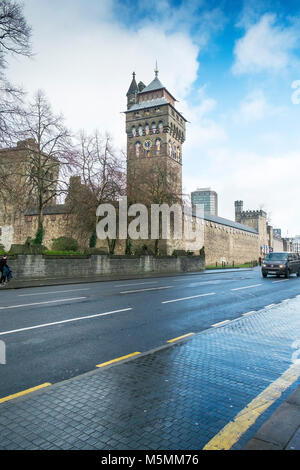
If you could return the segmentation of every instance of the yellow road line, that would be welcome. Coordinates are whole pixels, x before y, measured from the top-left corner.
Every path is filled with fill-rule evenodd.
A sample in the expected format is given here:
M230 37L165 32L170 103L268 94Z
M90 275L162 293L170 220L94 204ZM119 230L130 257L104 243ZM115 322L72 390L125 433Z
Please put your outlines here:
M51 383L45 383L38 386L34 387L33 387L29 389L13 394L0 399L0 403L4 403L5 402L19 397L33 392L40 389L47 387L51 385Z
M203 450L229 450L255 422L263 412L265 412L282 394L290 386L300 377L300 364L294 364L276 380L272 383L261 393L254 399L230 422L215 436L204 446Z
M189 333L181 336L167 341L169 343L171 343L181 339L189 336L194 335L194 333Z
M110 364L118 362L128 358L133 357L142 353L138 352L135 352L128 355L111 360L107 362L102 363L96 366L96 367L100 368Z

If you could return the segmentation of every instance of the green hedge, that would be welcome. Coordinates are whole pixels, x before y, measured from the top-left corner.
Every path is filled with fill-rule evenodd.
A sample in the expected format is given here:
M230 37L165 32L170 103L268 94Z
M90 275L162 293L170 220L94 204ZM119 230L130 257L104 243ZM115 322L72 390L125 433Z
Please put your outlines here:
M73 239L74 238L68 237L63 236L56 239L54 239L52 244L51 251L66 251L77 252L78 250L78 244L77 240Z
M31 245L25 244L27 245L17 244L13 244L10 249L9 252L10 255L27 254L43 254L47 249L48 248L42 245Z
M48 256L63 255L73 256L76 255L84 255L84 253L82 252L69 250L46 250L43 254Z

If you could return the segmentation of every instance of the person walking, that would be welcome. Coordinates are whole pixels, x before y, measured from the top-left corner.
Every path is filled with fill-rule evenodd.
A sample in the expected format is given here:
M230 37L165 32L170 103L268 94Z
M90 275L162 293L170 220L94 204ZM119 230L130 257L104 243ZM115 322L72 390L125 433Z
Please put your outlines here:
M7 263L7 257L5 254L2 259L0 261L0 268L1 276L0 283L0 287L4 287L7 283L12 277L12 272L10 268Z

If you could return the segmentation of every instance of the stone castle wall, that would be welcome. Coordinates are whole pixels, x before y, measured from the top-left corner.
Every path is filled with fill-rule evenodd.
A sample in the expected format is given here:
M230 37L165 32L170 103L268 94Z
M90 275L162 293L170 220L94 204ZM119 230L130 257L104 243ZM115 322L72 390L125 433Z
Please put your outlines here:
M118 275L134 275L152 273L167 273L196 272L204 270L205 266L205 261L204 257L200 256L161 257L155 258L151 256L132 257L111 257L104 255L93 255L89 257L69 257L59 258L40 255L19 255L14 258L9 259L8 263L13 271L15 280L35 278L65 278L84 277Z
M205 221L204 243L206 259L206 264L209 265L221 264L223 260L230 264L233 262L236 264L242 264L246 262L258 260L259 256L259 242L258 235L248 232L236 229L219 224L215 224L210 222Z
M72 233L70 222L70 216L67 214L53 214L51 215L44 215L43 226L45 231L45 235L43 240L43 244L49 249L51 249L53 239L57 238L61 236L73 236L77 239L76 234ZM24 244L28 237L33 238L35 237L38 227L38 217L34 215L30 216L25 215L25 216L18 220L14 228L14 232L13 241L14 244Z
M230 263L240 264L250 261L258 260L260 253L260 240L258 235L247 231L233 228L225 225L204 220L200 220L204 234L204 245L207 265L221 264L223 260ZM44 221L45 235L43 244L51 249L53 239L63 236L69 236L78 239L77 235L72 229L72 225L70 220L71 216L67 214L44 215ZM37 216L24 216L22 224L16 225L14 230L13 243L19 244L23 244L28 237L34 238L38 226ZM192 248L188 241L183 238L182 240L172 240L166 241L162 239L159 243L160 253L165 254L169 256L173 254L174 250L191 250L198 254L203 245L199 246L197 250ZM138 240L132 242L132 248L133 252L145 245L154 253L154 240ZM125 254L125 240L119 240L116 245L115 254ZM98 240L96 246L107 250L108 246L106 240ZM85 242L80 244L83 248L88 246L88 236ZM194 223L195 225L195 218L193 218Z

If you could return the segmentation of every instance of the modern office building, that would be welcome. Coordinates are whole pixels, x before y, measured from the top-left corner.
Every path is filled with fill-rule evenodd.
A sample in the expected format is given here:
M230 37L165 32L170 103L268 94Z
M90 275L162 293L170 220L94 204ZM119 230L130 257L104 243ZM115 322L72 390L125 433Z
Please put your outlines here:
M218 196L216 192L211 190L211 188L198 188L197 190L192 192L191 195L191 201L193 206L197 204L202 204L204 207L204 213L216 216L218 216Z

